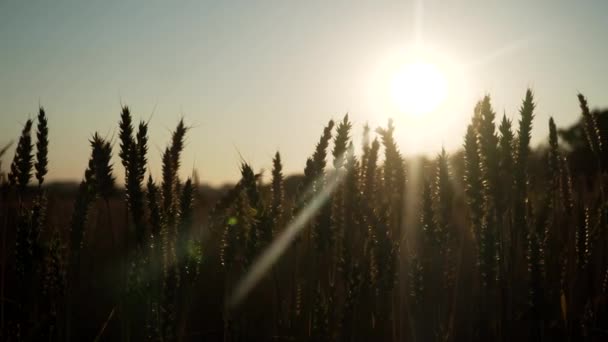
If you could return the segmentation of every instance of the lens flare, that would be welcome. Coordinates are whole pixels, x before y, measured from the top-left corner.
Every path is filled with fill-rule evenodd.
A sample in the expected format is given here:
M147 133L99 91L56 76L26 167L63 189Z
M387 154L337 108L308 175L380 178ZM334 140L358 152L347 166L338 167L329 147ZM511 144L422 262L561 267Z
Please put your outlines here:
M271 268L273 264L277 261L289 246L298 233L303 229L310 220L328 200L330 196L344 178L344 172L334 172L328 177L328 181L325 186L296 217L272 243L272 244L265 249L262 254L255 259L250 269L247 273L238 283L232 295L228 300L226 304L229 309L235 308L247 295L251 290Z

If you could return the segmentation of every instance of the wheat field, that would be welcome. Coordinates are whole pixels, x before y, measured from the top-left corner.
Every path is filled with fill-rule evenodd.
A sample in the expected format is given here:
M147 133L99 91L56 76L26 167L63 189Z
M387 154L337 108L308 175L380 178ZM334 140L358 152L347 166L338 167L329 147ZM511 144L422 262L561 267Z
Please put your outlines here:
M364 137L354 137L350 117L328 122L299 175L283 175L280 151L274 155L271 182L266 184L253 165L242 162L240 180L226 190L204 188L196 175L185 180L178 177L190 127L181 119L162 153L162 174L155 178L148 173L148 121L135 122L128 106L117 115L119 134L115 141L95 133L90 137L90 159L79 186L64 188L45 183L53 115L41 108L35 120L27 120L20 135L0 138L2 143L16 138L14 158L6 155L10 144L0 151L0 163L1 291L1 341L514 341L608 341L608 203L603 192L608 153L607 114L590 110L586 97L579 93L580 121L570 129L558 129L555 122L534 122L536 104L531 90L526 91L516 123L496 116L488 95L476 104L460 151L442 152L433 160L415 159L402 154L395 138L393 123L375 129L365 125ZM550 126L546 143L536 149L530 146L533 124ZM124 180L116 180L115 170L124 168ZM113 155L119 156L120 164L111 164Z

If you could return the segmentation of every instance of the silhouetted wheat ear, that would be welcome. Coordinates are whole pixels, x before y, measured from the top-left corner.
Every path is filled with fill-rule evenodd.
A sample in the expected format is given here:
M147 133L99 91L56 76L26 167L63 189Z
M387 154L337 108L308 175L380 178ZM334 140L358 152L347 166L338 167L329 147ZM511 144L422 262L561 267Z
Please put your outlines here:
M171 157L175 172L176 174L180 167L180 157L183 150L184 146L185 135L188 129L185 125L183 119L181 119L178 124L172 136L171 153Z
M125 170L125 190L127 204L134 222L135 229L136 241L138 248L142 248L145 238L145 224L143 220L144 210L144 196L143 183L146 169L147 137L147 123L141 122L135 138L131 114L129 108L124 106L121 113L120 130L120 150L119 155Z
M173 213L175 198L174 200L175 195L174 191L175 185L176 180L174 167L171 156L170 148L168 146L164 152L162 156L162 183L161 187L162 191L162 206L163 216L167 219L173 218Z
M270 215L273 219L273 230L276 234L282 227L278 226L282 224L284 194L282 165L280 153L277 151L273 159L272 180L271 206Z
M148 124L142 120L139 125L137 134L136 139L137 148L136 152L138 181L143 182L147 165L148 139Z
M44 108L40 106L39 111L37 119L37 123L36 162L34 166L36 171L35 175L40 187L44 181L44 178L48 171L47 169L48 163L48 148L49 140L48 133L49 133L47 120Z
M109 142L102 138L97 134L96 132L90 141L92 149L92 158L95 181L97 192L103 199L109 199L114 191L115 179L112 173L113 171L113 167L111 163L112 148Z
M583 126L588 143L591 150L596 156L596 157L600 155L602 151L602 147L599 128L596 117L590 111L588 105L587 100L583 94L579 93L578 96L579 104L581 109L583 120Z
M16 148L14 158L10 168L10 172L8 178L11 185L19 187L20 191L24 191L32 176L33 156L32 152L33 148L31 137L32 120L27 120L22 131L18 144Z
M347 145L350 139L350 132L352 125L349 121L347 113L343 120L338 124L337 129L336 136L334 140L334 146L332 152L334 159L333 164L334 168L338 169L342 167L344 163L346 152Z
M121 113L121 118L119 126L119 132L120 146L119 157L121 158L121 162L125 170L125 187L127 200L129 208L133 211L133 193L138 184L137 182L138 178L138 168L136 156L137 156L135 143L133 133L132 119L128 106L123 106Z
M323 133L318 143L317 143L315 151L312 158L314 166L313 176L314 178L321 177L324 173L326 163L327 149L332 136L332 132L334 125L334 121L330 120L327 125L324 129Z
M119 126L120 134L119 132L120 145L120 149L119 156L121 159L122 163L128 173L129 168L130 156L130 152L135 144L133 137L133 132L132 119L129 108L127 106L123 106L121 113L121 118Z

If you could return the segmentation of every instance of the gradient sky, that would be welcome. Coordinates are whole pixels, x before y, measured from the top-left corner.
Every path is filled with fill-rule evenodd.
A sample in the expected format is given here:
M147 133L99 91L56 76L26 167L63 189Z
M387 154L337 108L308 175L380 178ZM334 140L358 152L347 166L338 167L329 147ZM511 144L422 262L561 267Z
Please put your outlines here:
M362 124L385 125L388 117L395 118L399 143L406 156L416 153L436 153L443 145L450 151L460 146L475 100L490 92L496 112L515 118L527 86L533 87L538 104L532 143L545 140L548 116L554 116L559 127L574 123L578 114L577 91L584 92L593 107L608 107L607 87L608 67L608 1L255 1L141 1L0 1L0 145L17 138L24 120L35 115L39 103L45 107L50 120L50 179L81 179L89 153L88 139L95 131L117 140L120 104L129 104L136 119L151 119L151 173L158 175L160 152L169 139L171 130L182 116L192 126L184 155L184 176L196 166L203 182L215 184L236 180L241 156L257 169L270 169L272 156L278 148L282 153L287 174L302 170L327 120L341 118L347 111L356 125L355 138L359 137ZM432 49L437 57L464 66L465 83L455 85L453 105L437 111L423 123L390 109L375 96L381 88L377 75L386 61L401 58L416 41ZM114 164L118 170L123 169L115 155Z

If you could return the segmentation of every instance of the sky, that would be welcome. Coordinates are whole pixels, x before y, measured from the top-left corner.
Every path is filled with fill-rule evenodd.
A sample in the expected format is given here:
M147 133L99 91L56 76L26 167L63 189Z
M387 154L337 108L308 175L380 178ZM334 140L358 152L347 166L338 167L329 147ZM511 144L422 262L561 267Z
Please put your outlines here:
M17 138L25 120L35 117L39 104L46 108L50 127L49 178L56 181L81 179L89 156L88 140L95 131L115 142L114 164L120 176L122 169L118 156L118 124L121 105L129 105L136 120L150 120L150 171L154 177L160 176L160 155L180 117L191 127L183 157L183 177L197 169L202 182L216 185L237 180L242 159L268 175L275 150L281 151L286 175L302 171L328 119L341 119L347 112L355 126L353 137L358 142L365 122L374 127L385 126L389 117L395 119L397 140L405 156L438 153L443 146L450 152L459 149L476 100L489 93L496 113L517 120L518 110L527 87L533 88L537 104L532 143L543 143L548 133L548 118L553 115L558 126L568 126L578 119L577 91L586 95L592 107L608 107L607 87L608 65L608 2L602 1L323 1L0 1L0 145ZM392 107L386 97L387 78L394 66L407 63L415 54L441 66L449 84L446 102L433 113L415 118Z

